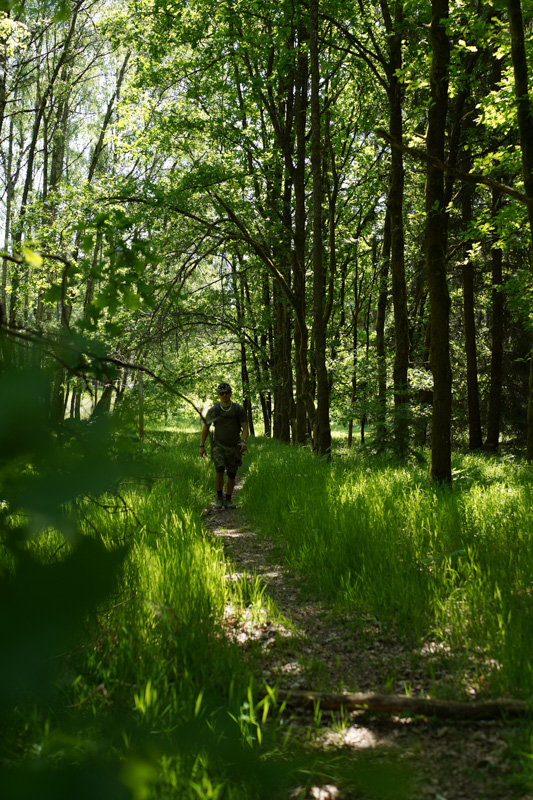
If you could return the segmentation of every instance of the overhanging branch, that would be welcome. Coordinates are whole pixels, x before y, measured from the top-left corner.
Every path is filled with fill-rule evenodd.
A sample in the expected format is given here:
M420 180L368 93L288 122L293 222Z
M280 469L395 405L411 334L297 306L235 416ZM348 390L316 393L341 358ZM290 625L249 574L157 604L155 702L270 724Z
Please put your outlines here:
M464 172L429 156L425 151L405 145L395 139L382 129L376 129L375 132L378 137L386 141L390 146L440 170L452 175L459 180L468 183L480 185L484 185L500 193L508 195L526 204L533 204L533 199L507 185L493 180L482 174L470 172Z

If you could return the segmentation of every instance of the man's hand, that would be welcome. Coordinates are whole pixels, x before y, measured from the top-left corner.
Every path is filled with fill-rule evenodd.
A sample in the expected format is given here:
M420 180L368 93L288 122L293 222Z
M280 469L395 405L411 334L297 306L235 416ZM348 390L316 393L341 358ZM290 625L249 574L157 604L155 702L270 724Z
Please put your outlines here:
M241 441L239 444L240 449L240 453L242 454L247 451L247 446L246 441L242 440Z
M207 457L206 456L206 452L205 445L200 445L200 456L203 458Z

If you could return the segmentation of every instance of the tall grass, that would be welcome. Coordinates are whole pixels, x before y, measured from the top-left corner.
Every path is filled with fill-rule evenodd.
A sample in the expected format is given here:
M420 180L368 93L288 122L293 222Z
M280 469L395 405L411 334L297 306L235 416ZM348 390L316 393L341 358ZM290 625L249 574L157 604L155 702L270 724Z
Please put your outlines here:
M340 783L353 797L353 787L364 788L363 797L390 797L390 783L396 797L406 796L397 786L406 781L405 770L379 760L376 769L357 758L339 759L335 753L310 755L288 746L288 735L272 688L262 686L258 693L246 661L224 632L223 611L228 600L232 607L260 603L264 589L256 577L245 574L239 582L226 581L226 564L220 547L204 532L200 513L213 492L213 466L197 459L197 433L169 430L150 430L151 443L142 456L148 468L144 478L121 484L115 493L78 501L75 511L79 532L106 544L96 552L127 548L114 593L85 619L76 647L55 655L55 690L46 697L35 695L0 716L8 732L0 747L0 795L6 799L68 800L72 797L105 797L128 800L254 800L290 797L309 789L316 780ZM41 565L69 564L71 546L52 531L25 543ZM16 574L16 563L0 552L0 566ZM99 565L93 561L91 580L100 581ZM165 448L152 444L158 438Z
M225 578L226 566L222 550L206 535L200 514L212 492L212 467L197 458L197 433L151 430L150 434L165 446L149 445L142 456L147 468L144 478L121 484L116 493L79 501L75 510L80 534L101 539L110 550L127 545L127 553L117 579L116 591L87 618L76 648L56 656L57 694L16 708L9 718L9 735L1 746L0 791L3 797L61 797L64 782L70 796L83 796L85 782L91 781L94 796L149 798L249 798L267 796L262 787L276 787L287 778L287 769L268 771L260 760L259 738L274 743L277 727L268 723L274 703L273 695L258 701L251 675L236 646L223 635L222 615L232 588ZM71 547L52 530L25 544L42 564L52 564L67 557ZM3 567L12 571L15 564L6 557ZM98 571L91 577L98 583Z
M306 448L291 448L275 442L258 440L242 495L249 517L264 533L273 537L289 566L296 570L311 590L353 612L354 620L371 614L384 626L393 626L399 635L418 642L436 639L454 652L467 654L490 679L487 683L495 694L504 691L527 697L533 692L533 522L531 511L533 473L530 468L510 459L484 455L456 455L454 463L455 491L428 485L426 468L394 466L360 450L338 452L331 463L318 460Z

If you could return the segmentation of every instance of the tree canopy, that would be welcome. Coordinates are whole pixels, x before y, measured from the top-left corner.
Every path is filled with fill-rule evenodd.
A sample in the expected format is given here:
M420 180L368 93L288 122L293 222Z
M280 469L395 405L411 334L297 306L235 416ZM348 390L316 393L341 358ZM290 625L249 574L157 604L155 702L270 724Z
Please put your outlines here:
M451 446L494 449L507 441L533 455L533 413L531 232L533 213L528 59L532 51L531 5L517 1L487 3L428 1L230 0L219 2L160 0L53 0L43 2L3 2L0 17L0 90L2 269L0 308L3 341L17 340L20 366L30 357L29 342L41 341L54 374L52 412L57 420L110 409L115 403L155 404L162 413L178 396L200 404L222 378L238 384L252 428L294 444L310 443L321 458L331 456L331 424L346 425L349 445L358 424L361 442L372 425L372 445L407 458L431 443L431 475L435 481L451 483Z

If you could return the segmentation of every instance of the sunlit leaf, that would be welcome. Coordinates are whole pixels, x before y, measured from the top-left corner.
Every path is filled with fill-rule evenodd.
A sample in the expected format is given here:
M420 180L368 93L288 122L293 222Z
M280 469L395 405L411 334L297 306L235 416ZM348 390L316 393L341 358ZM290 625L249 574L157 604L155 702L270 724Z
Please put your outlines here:
M22 251L24 257L27 263L31 266L35 268L40 268L43 263L43 257L38 253L28 248L23 246Z

